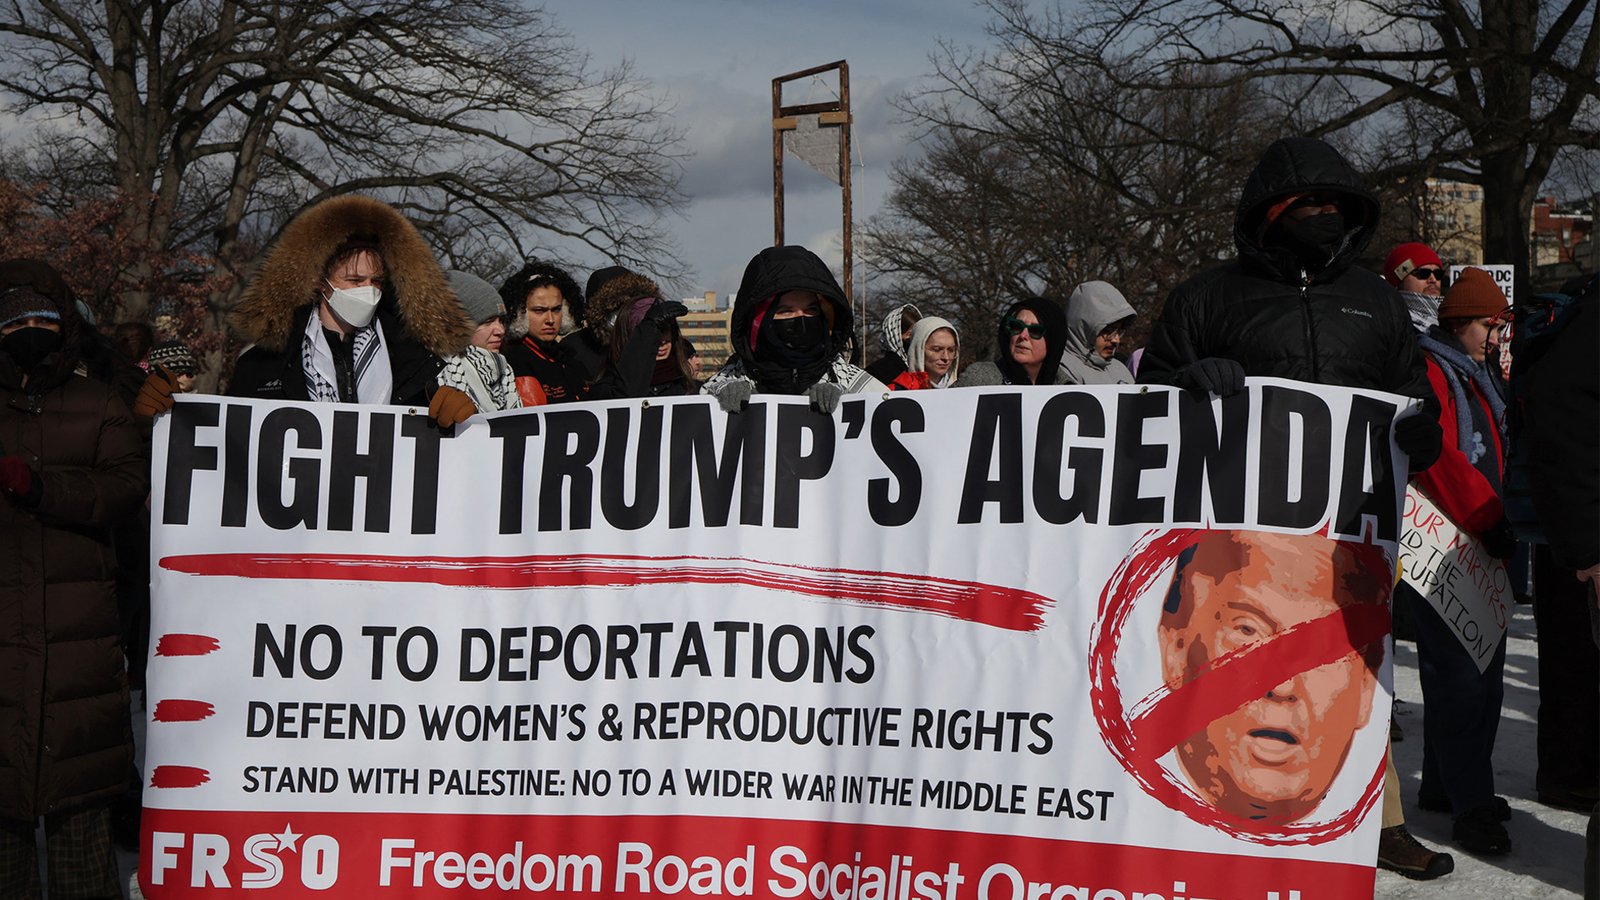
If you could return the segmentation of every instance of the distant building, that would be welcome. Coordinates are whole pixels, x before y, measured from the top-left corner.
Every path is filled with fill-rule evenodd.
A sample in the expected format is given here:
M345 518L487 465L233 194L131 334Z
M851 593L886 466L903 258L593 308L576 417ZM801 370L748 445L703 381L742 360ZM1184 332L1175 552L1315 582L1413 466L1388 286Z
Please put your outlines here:
M1592 207L1559 205L1554 197L1543 197L1534 202L1530 224L1530 256L1534 266L1549 266L1561 264L1582 264L1593 258L1593 235L1594 216Z
M1482 252L1483 234L1482 189L1479 185L1428 178L1424 206L1426 240L1448 265L1480 265L1484 263Z
M683 335L695 348L700 357L704 372L708 375L719 369L733 352L729 332L732 310L719 309L717 291L707 291L701 297L685 298L682 302L690 309L689 313L679 319L678 323Z

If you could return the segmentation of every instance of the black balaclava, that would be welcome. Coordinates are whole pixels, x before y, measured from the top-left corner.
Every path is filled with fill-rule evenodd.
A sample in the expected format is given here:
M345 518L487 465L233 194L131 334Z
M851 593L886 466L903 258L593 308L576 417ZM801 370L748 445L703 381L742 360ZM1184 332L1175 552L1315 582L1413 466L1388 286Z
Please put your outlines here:
M757 379L763 390L776 390L783 393L798 393L818 380L834 356L827 317L823 315L790 317L783 319L774 318L769 309L760 327L755 352L757 363ZM832 302L822 297L822 303Z
M34 326L17 329L0 339L0 349L11 355L23 373L30 373L49 356L62 346L63 337L60 331Z
M1276 229L1281 243L1297 257L1309 270L1320 271L1342 250L1347 239L1348 230L1342 213L1335 211L1296 219L1285 216L1278 220Z

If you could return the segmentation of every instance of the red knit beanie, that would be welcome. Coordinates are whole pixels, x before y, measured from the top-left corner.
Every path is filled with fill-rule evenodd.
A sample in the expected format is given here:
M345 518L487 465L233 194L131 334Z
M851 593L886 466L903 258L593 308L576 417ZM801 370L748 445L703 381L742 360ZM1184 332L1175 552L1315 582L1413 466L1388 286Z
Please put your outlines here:
M1383 265L1382 276L1393 286L1398 287L1401 282L1412 270L1429 265L1442 268L1442 262L1436 253L1425 244L1418 242L1410 242L1396 246L1388 255Z

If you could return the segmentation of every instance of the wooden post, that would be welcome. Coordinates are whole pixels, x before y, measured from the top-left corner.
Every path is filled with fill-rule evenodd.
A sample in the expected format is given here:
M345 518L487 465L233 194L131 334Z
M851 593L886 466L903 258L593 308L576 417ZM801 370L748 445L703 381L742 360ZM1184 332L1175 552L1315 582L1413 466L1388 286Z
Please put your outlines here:
M784 204L783 159L784 151L782 133L778 123L780 118L782 87L783 79L775 78L772 83L772 109L773 177L774 237L774 246L784 245Z

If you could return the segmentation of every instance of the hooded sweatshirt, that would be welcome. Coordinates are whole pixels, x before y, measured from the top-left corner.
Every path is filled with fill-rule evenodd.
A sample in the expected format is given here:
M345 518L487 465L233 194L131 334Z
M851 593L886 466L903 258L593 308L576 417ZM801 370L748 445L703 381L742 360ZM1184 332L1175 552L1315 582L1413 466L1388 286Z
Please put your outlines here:
M802 394L820 380L837 384L848 393L887 390L882 382L846 361L842 355L851 334L853 316L843 294L827 265L809 250L796 244L762 249L746 267L731 314L730 336L735 352L726 365L702 387L702 393L716 394L736 379L752 384L755 393ZM803 362L779 360L761 333L771 325L771 310L780 294L795 290L816 292L822 299L828 331L824 347L815 360Z
M1106 359L1095 351L1096 339L1107 326L1136 316L1136 312L1115 287L1103 281L1091 281L1080 285L1069 298L1066 305L1067 333L1065 350L1061 358L1059 384L1129 384L1134 382L1132 374L1122 362L1114 358Z

